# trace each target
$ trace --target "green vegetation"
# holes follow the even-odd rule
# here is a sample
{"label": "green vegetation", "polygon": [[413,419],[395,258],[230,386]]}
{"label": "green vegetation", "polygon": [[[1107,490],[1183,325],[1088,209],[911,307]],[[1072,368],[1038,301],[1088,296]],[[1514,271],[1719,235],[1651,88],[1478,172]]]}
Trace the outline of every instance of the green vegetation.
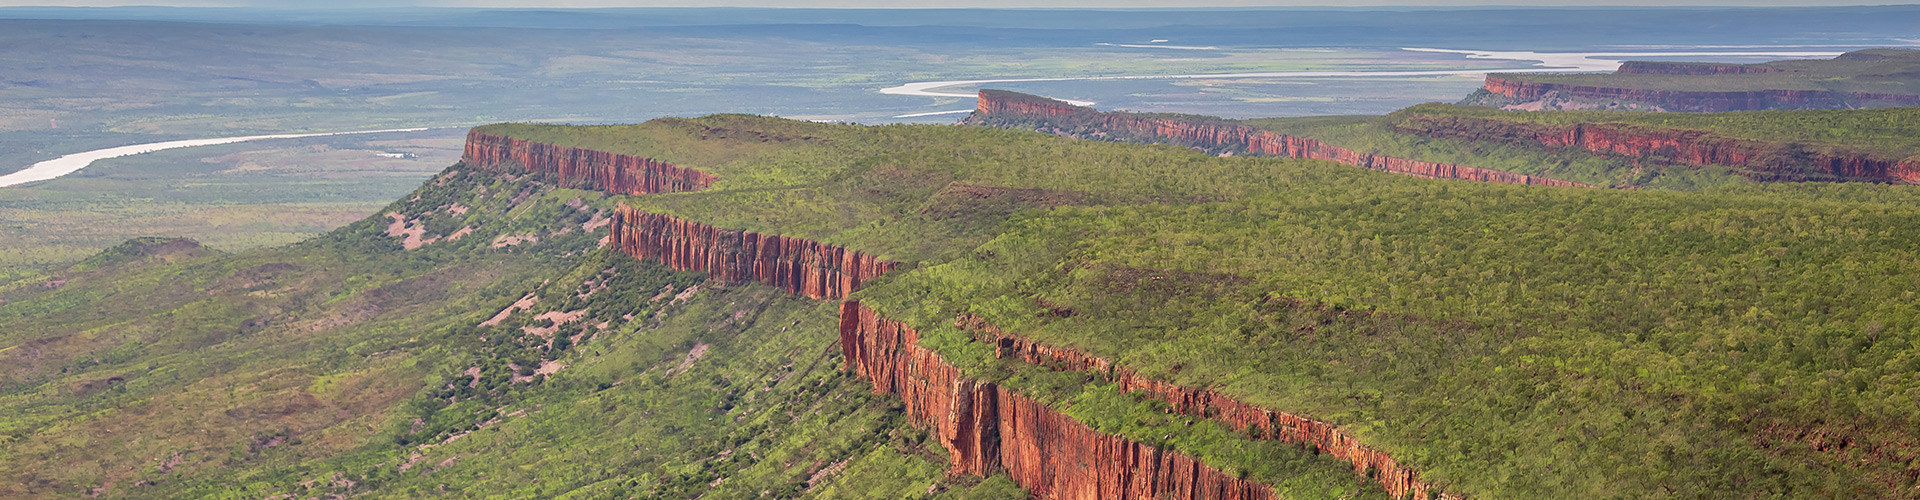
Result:
{"label": "green vegetation", "polygon": [[1318,139],[1333,145],[1390,156],[1503,170],[1603,186],[1695,190],[1727,187],[1749,182],[1735,169],[1718,165],[1692,165],[1661,157],[1659,151],[1639,158],[1597,154],[1573,148],[1549,148],[1504,142],[1428,137],[1415,132],[1417,121],[1458,118],[1479,119],[1565,127],[1583,124],[1619,124],[1653,136],[1676,136],[1703,132],[1719,137],[1788,145],[1795,151],[1836,155],[1866,155],[1895,161],[1920,155],[1920,108],[1886,108],[1859,110],[1794,110],[1711,113],[1659,113],[1624,111],[1547,111],[1515,112],[1482,107],[1432,103],[1415,106],[1381,117],[1334,117],[1258,119],[1246,123],[1281,134]]}
{"label": "green vegetation", "polygon": [[1480,107],[1437,104],[1423,104],[1389,115],[1389,120],[1400,121],[1419,116],[1464,117],[1563,126],[1585,123],[1621,123],[1653,130],[1703,131],[1722,137],[1774,143],[1798,144],[1814,150],[1859,151],[1895,159],[1920,155],[1920,108],[1913,107],[1854,110],[1781,110],[1714,113],[1658,113],[1623,111],[1564,111],[1514,112]]}
{"label": "green vegetation", "polygon": [[[547,180],[455,166],[373,217],[296,246],[226,253],[183,239],[136,239],[35,281],[13,282],[0,292],[0,426],[0,495],[10,498],[263,498],[277,495],[397,498],[834,498],[843,496],[1002,499],[1023,495],[1005,480],[946,480],[940,449],[906,424],[898,403],[872,394],[870,386],[839,370],[836,307],[758,287],[713,283],[597,247],[612,201],[596,193],[556,188]],[[406,250],[386,212],[431,243]]]}
{"label": "green vegetation", "polygon": [[834,305],[666,270],[595,246],[614,202],[727,227],[806,237],[915,262],[872,283],[855,298],[922,331],[925,344],[973,375],[998,381],[1098,429],[1190,454],[1215,467],[1273,484],[1292,498],[1383,498],[1377,486],[1330,458],[1179,415],[1085,374],[1001,360],[953,324],[962,313],[1030,338],[1110,358],[1143,374],[1338,424],[1452,491],[1476,498],[1908,498],[1919,408],[1916,230],[1920,188],[1861,184],[1740,185],[1696,191],[1562,189],[1417,179],[1308,160],[1215,157],[1183,148],[1095,142],[979,127],[825,125],[737,114],[614,127],[490,126],[485,131],[660,158],[720,176],[709,191],[623,198],[554,187],[541,178],[454,167],[372,217],[294,247],[225,253],[174,239],[137,240],[46,277],[0,287],[0,380],[0,474],[18,478],[6,496],[247,497],[320,495],[629,498],[907,497],[1002,498],[1021,495],[1006,478],[944,478],[942,452],[887,399],[839,368]]}
{"label": "green vegetation", "polygon": [[1507,171],[1597,186],[1693,190],[1742,184],[1748,181],[1723,167],[1711,166],[1636,164],[1632,159],[1604,156],[1580,150],[1562,149],[1555,150],[1514,144],[1427,137],[1397,130],[1393,124],[1415,110],[1456,107],[1440,105],[1422,105],[1384,117],[1333,117],[1248,119],[1247,124],[1285,135],[1316,139],[1332,145],[1386,156]]}
{"label": "green vegetation", "polygon": [[[928,334],[928,345],[964,365],[984,350],[950,327],[955,314],[975,314],[1011,332],[1105,356],[1144,373],[1191,386],[1207,386],[1264,406],[1337,422],[1454,491],[1480,498],[1904,497],[1913,487],[1906,450],[1915,445],[1916,323],[1912,217],[1920,189],[1875,185],[1749,185],[1690,192],[1560,189],[1415,179],[1311,161],[1212,157],[1179,148],[1088,142],[1006,131],[944,127],[846,127],[732,115],[616,128],[494,127],[492,131],[571,139],[578,145],[647,154],[720,175],[712,191],[629,198],[625,202],[709,223],[840,243],[920,264],[880,279],[858,298]],[[1073,192],[1000,219],[958,223],[936,216],[955,183]],[[1105,428],[1125,430],[1136,411],[1091,387],[1068,384],[1068,411]]]}
{"label": "green vegetation", "polygon": [[1592,73],[1574,74],[1520,73],[1493,75],[1502,78],[1520,81],[1637,89],[1720,92],[1772,90],[1829,90],[1848,93],[1920,94],[1920,50],[1870,49],[1852,52],[1830,60],[1787,60],[1742,66],[1779,71],[1741,74],[1695,75],[1625,74]]}
{"label": "green vegetation", "polygon": [[[230,251],[293,244],[361,219],[412,190],[419,181],[459,159],[460,145],[456,130],[366,137],[334,137],[188,148],[106,160],[60,179],[0,188],[0,283],[40,275],[131,238],[155,234],[189,237],[215,248]],[[412,153],[418,158],[398,159],[375,156],[376,152]]]}

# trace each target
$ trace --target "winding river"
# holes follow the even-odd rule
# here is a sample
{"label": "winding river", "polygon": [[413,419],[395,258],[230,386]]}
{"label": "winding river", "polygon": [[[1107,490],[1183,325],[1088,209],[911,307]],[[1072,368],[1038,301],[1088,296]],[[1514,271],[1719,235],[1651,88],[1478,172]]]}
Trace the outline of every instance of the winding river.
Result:
{"label": "winding river", "polygon": [[57,178],[80,170],[99,160],[142,154],[161,150],[275,139],[288,139],[345,135],[423,131],[431,128],[397,129],[301,134],[285,134],[185,140],[123,146],[66,155],[55,159],[40,162],[16,172],[0,176],[0,188]]}

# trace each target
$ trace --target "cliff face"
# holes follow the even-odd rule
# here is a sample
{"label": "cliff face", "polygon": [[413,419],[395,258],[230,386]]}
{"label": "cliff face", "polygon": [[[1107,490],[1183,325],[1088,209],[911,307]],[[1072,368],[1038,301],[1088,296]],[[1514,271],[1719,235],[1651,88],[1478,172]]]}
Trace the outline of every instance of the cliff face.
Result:
{"label": "cliff face", "polygon": [[1706,112],[1781,109],[1841,109],[1849,107],[1848,102],[1872,101],[1880,104],[1911,106],[1920,105],[1920,95],[1892,94],[1840,93],[1827,90],[1774,90],[1718,92],[1638,89],[1521,81],[1490,74],[1485,81],[1485,89],[1489,92],[1522,101],[1539,100],[1552,93],[1584,99],[1629,101],[1653,104],[1671,111]]}
{"label": "cliff face", "polygon": [[[1214,419],[1238,431],[1249,431],[1259,439],[1276,440],[1308,446],[1354,466],[1356,473],[1374,477],[1394,498],[1453,499],[1451,495],[1431,496],[1432,485],[1420,480],[1414,470],[1398,463],[1386,453],[1362,444],[1353,436],[1330,423],[1257,407],[1211,390],[1186,387],[1142,376],[1130,369],[1114,366],[1110,360],[1075,351],[1046,345],[1006,333],[975,318],[960,318],[954,325],[969,332],[977,340],[994,347],[996,357],[1017,359],[1031,365],[1104,373],[1125,392],[1142,391],[1167,403],[1171,410],[1182,414]],[[843,308],[843,343],[846,334]]]}
{"label": "cliff face", "polygon": [[754,281],[814,299],[843,298],[869,280],[897,266],[897,262],[882,261],[869,254],[802,239],[738,230],[725,230],[664,215],[645,212],[622,205],[616,211],[612,225],[612,245],[640,259],[656,259],[676,270],[706,272],[713,278],[731,281]]}
{"label": "cliff face", "polygon": [[618,194],[632,195],[691,191],[705,188],[716,179],[711,174],[642,157],[547,144],[483,133],[476,130],[468,134],[463,160],[475,166],[492,167],[512,163],[531,170],[559,175],[563,186],[583,183],[592,189]]}
{"label": "cliff face", "polygon": [[1352,166],[1419,177],[1530,185],[1592,187],[1584,184],[1497,170],[1376,155],[1330,145],[1314,139],[1287,136],[1232,122],[1197,120],[1118,113],[1097,113],[1086,108],[1051,106],[1018,97],[1008,98],[1009,93],[981,91],[977,111],[982,116],[1011,116],[1026,119],[1057,119],[1071,126],[1122,135],[1155,139],[1203,149],[1242,152],[1260,155],[1334,161]]}
{"label": "cliff face", "polygon": [[976,112],[984,114],[1011,114],[1043,117],[1096,112],[1090,108],[1075,106],[1065,102],[1043,97],[995,90],[981,90],[977,101]]}
{"label": "cliff face", "polygon": [[1002,470],[1039,499],[1155,500],[1159,499],[1278,500],[1270,487],[1223,473],[1181,453],[1157,449],[1094,430],[1042,404],[989,383],[966,378],[936,354],[918,345],[918,333],[902,324],[881,318],[857,302],[842,303],[841,342],[848,369],[873,382],[876,392],[901,397],[911,418],[935,428],[938,440],[951,454],[953,471],[984,475]]}
{"label": "cliff face", "polygon": [[1690,164],[1727,166],[1741,171],[1747,177],[1762,181],[1842,180],[1902,183],[1920,183],[1920,158],[1902,160],[1883,158],[1865,154],[1834,154],[1806,151],[1791,145],[1727,138],[1700,131],[1673,131],[1645,129],[1622,124],[1588,123],[1565,126],[1464,117],[1414,115],[1395,126],[1400,130],[1427,136],[1553,147],[1575,147],[1595,152],[1633,156],[1655,155]]}
{"label": "cliff face", "polygon": [[1646,74],[1700,76],[1705,75],[1753,74],[1787,72],[1785,69],[1763,66],[1732,64],[1702,63],[1631,61],[1626,61],[1616,70],[1617,74]]}
{"label": "cliff face", "polygon": [[[840,340],[847,368],[873,383],[876,393],[900,396],[913,420],[933,428],[939,442],[950,452],[953,472],[985,476],[1003,471],[1037,498],[1051,500],[1110,499],[1123,500],[1278,500],[1269,486],[1224,473],[1188,456],[1099,432],[1039,402],[987,382],[967,378],[938,354],[918,345],[918,333],[898,322],[884,319],[855,301],[841,307]],[[837,246],[795,238],[719,228],[621,205],[612,220],[611,245],[638,258],[658,260],[677,270],[702,271],[717,279],[759,282],[814,299],[840,299],[899,264]],[[1327,423],[1253,407],[1214,392],[1181,387],[1139,376],[1129,370],[1110,370],[1110,361],[1009,336],[976,321],[961,324],[995,346],[998,357],[1015,357],[1041,366],[1107,370],[1124,389],[1149,391],[1181,413],[1216,418],[1239,430],[1255,429],[1258,436],[1309,445],[1355,465],[1357,473],[1372,473],[1394,496],[1429,500],[1429,487],[1412,472]],[[712,176],[649,159],[541,144],[472,132],[467,149],[468,161],[488,166],[511,162],[617,193],[640,194],[698,189],[712,182]],[[1044,106],[1007,109],[1058,110]]]}

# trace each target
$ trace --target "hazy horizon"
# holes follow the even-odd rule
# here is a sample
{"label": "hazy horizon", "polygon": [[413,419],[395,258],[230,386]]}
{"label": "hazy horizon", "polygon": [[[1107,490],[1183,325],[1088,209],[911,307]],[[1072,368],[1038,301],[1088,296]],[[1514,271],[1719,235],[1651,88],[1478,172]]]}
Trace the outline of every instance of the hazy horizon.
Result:
{"label": "hazy horizon", "polygon": [[681,0],[568,0],[546,1],[512,0],[339,0],[322,2],[278,0],[123,1],[117,0],[81,0],[50,2],[42,0],[0,0],[0,7],[154,7],[211,8],[313,9],[317,10],[383,8],[516,8],[539,9],[642,8],[780,8],[805,9],[1149,9],[1271,8],[1476,7],[1518,8],[1615,7],[1830,7],[1916,5],[1912,2],[1881,2],[1797,0],[1690,0],[1684,3],[1658,0],[1554,0],[1519,3],[1471,0],[1372,0],[1335,2],[1254,0],[1213,0],[1202,2],[1159,0],[986,0],[946,1],[838,0],[744,0],[722,1]]}

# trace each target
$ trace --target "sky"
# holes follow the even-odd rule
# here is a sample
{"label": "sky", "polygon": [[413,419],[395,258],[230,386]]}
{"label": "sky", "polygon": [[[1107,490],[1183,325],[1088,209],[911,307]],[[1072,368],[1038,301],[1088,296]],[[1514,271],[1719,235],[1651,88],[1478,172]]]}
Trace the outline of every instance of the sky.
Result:
{"label": "sky", "polygon": [[1190,7],[1357,7],[1380,6],[1431,6],[1520,5],[1550,7],[1696,5],[1701,6],[1831,6],[1911,3],[1891,0],[1875,1],[1839,0],[1231,0],[719,0],[382,0],[378,1],[332,0],[0,0],[0,6],[47,6],[98,7],[140,5],[191,7],[259,7],[313,9],[348,6],[528,8],[678,7],[784,7],[807,8],[1167,8]]}

